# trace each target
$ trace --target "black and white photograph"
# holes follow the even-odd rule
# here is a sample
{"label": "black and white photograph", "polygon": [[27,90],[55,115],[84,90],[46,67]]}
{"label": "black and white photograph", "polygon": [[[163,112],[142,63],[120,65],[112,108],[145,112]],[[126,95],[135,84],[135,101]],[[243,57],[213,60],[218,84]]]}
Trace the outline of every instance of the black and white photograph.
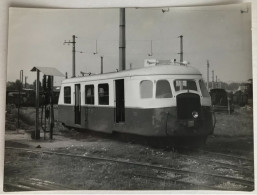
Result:
{"label": "black and white photograph", "polygon": [[180,7],[169,6],[143,7],[117,7],[69,9],[20,7],[9,7],[8,24],[7,74],[6,79],[4,170],[3,188],[4,192],[53,191],[71,191],[84,190],[91,192],[98,190],[109,192],[133,192],[137,191],[170,192],[200,191],[207,192],[251,192],[255,191],[254,172],[254,156],[252,42],[252,3],[235,3],[224,5],[192,6]]}

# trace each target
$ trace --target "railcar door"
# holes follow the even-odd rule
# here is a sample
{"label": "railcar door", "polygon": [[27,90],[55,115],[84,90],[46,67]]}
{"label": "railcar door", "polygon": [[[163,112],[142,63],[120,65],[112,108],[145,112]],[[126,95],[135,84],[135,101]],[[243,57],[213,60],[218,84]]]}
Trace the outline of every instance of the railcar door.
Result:
{"label": "railcar door", "polygon": [[79,124],[80,126],[81,122],[81,93],[80,84],[75,84],[75,109],[74,107],[75,115],[75,124]]}
{"label": "railcar door", "polygon": [[115,94],[116,100],[115,117],[115,121],[116,123],[125,122],[125,107],[124,84],[124,79],[118,79],[120,80],[115,80]]}

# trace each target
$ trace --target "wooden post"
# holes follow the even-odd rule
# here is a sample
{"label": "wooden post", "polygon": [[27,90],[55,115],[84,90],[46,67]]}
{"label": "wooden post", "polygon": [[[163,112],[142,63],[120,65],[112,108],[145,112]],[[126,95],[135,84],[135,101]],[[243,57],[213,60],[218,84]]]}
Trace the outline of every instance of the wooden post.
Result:
{"label": "wooden post", "polygon": [[50,84],[51,88],[50,86],[50,104],[51,108],[49,109],[51,109],[50,114],[51,112],[50,121],[50,139],[53,139],[53,134],[54,120],[54,116],[53,101],[53,78],[54,78],[53,76],[49,76],[51,84],[50,82]]}
{"label": "wooden post", "polygon": [[228,110],[229,116],[231,113],[231,108],[230,101],[230,97],[228,97]]}
{"label": "wooden post", "polygon": [[35,127],[36,125],[35,134],[35,139],[40,139],[40,135],[39,122],[39,92],[40,88],[38,87],[40,87],[39,82],[40,72],[37,68],[36,72],[37,70],[37,74],[36,87],[36,103],[35,101],[36,107],[36,123]]}

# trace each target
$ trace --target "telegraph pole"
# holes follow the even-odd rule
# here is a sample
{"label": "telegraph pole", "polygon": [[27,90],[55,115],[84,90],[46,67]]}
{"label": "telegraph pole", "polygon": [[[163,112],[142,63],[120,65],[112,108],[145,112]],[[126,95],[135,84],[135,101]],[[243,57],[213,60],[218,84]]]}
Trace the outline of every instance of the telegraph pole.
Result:
{"label": "telegraph pole", "polygon": [[215,87],[219,88],[218,87],[218,84],[217,79],[218,81],[217,76],[216,74],[216,82]]}
{"label": "telegraph pole", "polygon": [[68,44],[72,43],[72,55],[73,53],[72,58],[72,77],[76,77],[75,62],[75,51],[76,53],[75,47],[76,41],[75,43],[75,38],[78,38],[74,35],[72,36],[73,40],[74,41],[67,41],[65,40],[64,44],[68,43],[66,44],[70,45]]}
{"label": "telegraph pole", "polygon": [[120,20],[119,41],[119,70],[121,71],[126,69],[125,64],[126,60],[125,53],[126,44],[125,39],[125,8],[120,8]]}
{"label": "telegraph pole", "polygon": [[23,70],[20,70],[20,84],[22,84],[17,87],[19,87],[18,91],[19,89],[18,105],[18,129],[20,126],[20,112],[21,98],[21,91],[23,87]]}
{"label": "telegraph pole", "polygon": [[20,70],[20,81],[22,85],[23,88],[23,70]]}
{"label": "telegraph pole", "polygon": [[39,105],[40,101],[39,103],[40,86],[39,81],[40,83],[39,78],[40,80],[40,72],[37,68],[36,72],[37,71],[36,87],[36,97],[35,101],[36,107],[36,127],[34,136],[36,136],[33,138],[38,139],[40,139],[40,135],[39,122]]}
{"label": "telegraph pole", "polygon": [[103,74],[103,56],[101,56],[101,74]]}
{"label": "telegraph pole", "polygon": [[183,35],[181,35],[177,38],[180,38],[180,53],[177,54],[180,54],[180,62],[182,65],[183,59]]}
{"label": "telegraph pole", "polygon": [[214,87],[214,70],[212,70],[212,90]]}
{"label": "telegraph pole", "polygon": [[209,92],[209,60],[207,60],[207,89]]}
{"label": "telegraph pole", "polygon": [[28,76],[25,76],[25,89],[27,86],[27,80]]}

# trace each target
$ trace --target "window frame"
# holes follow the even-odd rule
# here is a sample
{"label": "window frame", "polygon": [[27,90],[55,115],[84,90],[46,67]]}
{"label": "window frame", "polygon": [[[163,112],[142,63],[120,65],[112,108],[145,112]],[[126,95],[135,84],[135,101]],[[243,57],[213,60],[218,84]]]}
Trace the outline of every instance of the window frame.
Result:
{"label": "window frame", "polygon": [[[98,105],[110,105],[110,90],[109,83],[100,83],[99,85],[98,83],[98,89],[97,87],[98,91]],[[107,93],[108,93],[107,96],[104,92],[103,94],[103,96],[99,94],[101,94],[99,90],[101,86],[102,85],[106,85],[108,90]],[[103,103],[103,101],[106,101],[102,99],[105,98],[108,100],[108,103]]]}
{"label": "window frame", "polygon": [[[173,98],[174,96],[173,97],[173,92],[172,87],[169,81],[170,80],[165,79],[161,79],[156,81],[155,94],[155,98],[158,99],[162,99]],[[171,97],[157,97],[158,83],[159,82],[162,81],[163,82],[164,81],[168,83],[170,91]],[[159,94],[158,96],[165,95],[163,94]],[[164,94],[168,94],[170,93],[166,93]]]}
{"label": "window frame", "polygon": [[[89,84],[85,85],[85,105],[95,105],[95,88],[94,84]],[[87,95],[87,87],[91,87],[90,88],[92,91],[92,95],[90,96]],[[90,102],[88,104],[87,99],[88,98],[90,98]]]}
{"label": "window frame", "polygon": [[[199,91],[197,84],[198,85],[196,80],[194,79],[174,79],[173,82],[173,86],[176,93],[179,93],[183,91],[191,91],[199,93],[200,89]],[[192,89],[185,89],[179,90],[181,89],[177,90],[176,89],[176,81],[192,81],[196,84],[195,85],[196,90]]]}
{"label": "window frame", "polygon": [[[145,80],[141,80],[139,84],[140,95],[140,99],[151,99],[154,97],[154,93],[153,95],[154,91],[154,84],[152,80]],[[151,94],[151,97],[142,97],[142,83],[145,81],[149,82],[147,81],[151,82],[151,86],[152,84],[151,89],[151,93],[148,94]]]}
{"label": "window frame", "polygon": [[[63,94],[64,96],[63,101],[64,99],[64,104],[71,104],[71,86],[64,86],[64,90]],[[69,94],[67,98],[67,96],[66,89],[69,89]],[[69,99],[68,100],[70,101],[67,101],[67,99],[68,97]]]}

